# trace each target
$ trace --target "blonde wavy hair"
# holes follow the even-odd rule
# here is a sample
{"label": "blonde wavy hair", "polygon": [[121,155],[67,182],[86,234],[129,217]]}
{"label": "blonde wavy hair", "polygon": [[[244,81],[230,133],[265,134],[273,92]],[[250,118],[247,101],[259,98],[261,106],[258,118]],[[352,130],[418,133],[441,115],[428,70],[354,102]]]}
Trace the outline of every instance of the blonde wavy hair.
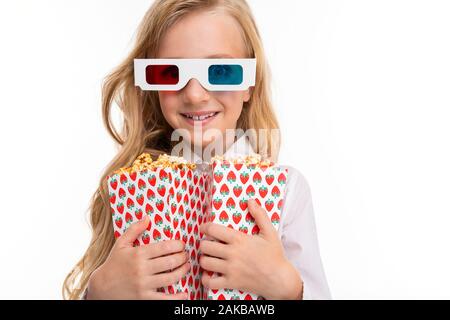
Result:
{"label": "blonde wavy hair", "polygon": [[[246,47],[247,57],[257,59],[256,80],[249,102],[244,102],[243,110],[237,122],[237,127],[245,130],[254,128],[257,135],[261,135],[259,129],[279,129],[278,122],[272,107],[270,88],[270,71],[267,65],[260,36],[251,11],[245,0],[156,0],[146,13],[137,30],[134,47],[122,63],[113,70],[105,79],[102,86],[102,111],[103,121],[108,132],[119,145],[118,153],[107,166],[101,177],[98,188],[91,198],[89,209],[92,238],[84,255],[66,277],[63,284],[62,293],[64,299],[81,299],[91,275],[107,258],[114,244],[113,226],[110,212],[107,182],[107,175],[121,167],[130,166],[137,156],[144,152],[150,153],[153,158],[164,153],[170,153],[172,148],[171,135],[173,130],[166,121],[161,111],[157,91],[143,91],[134,85],[134,72],[133,67],[135,58],[149,58],[156,57],[161,39],[170,26],[187,14],[196,10],[207,10],[224,12],[235,18],[241,27],[241,31]],[[124,116],[120,132],[114,127],[111,117],[111,110],[115,102]],[[265,137],[268,142],[266,151],[272,160],[277,160],[279,143],[273,143],[271,138]],[[261,130],[262,135],[268,135],[270,130]],[[259,147],[253,144],[255,152],[260,152]]]}

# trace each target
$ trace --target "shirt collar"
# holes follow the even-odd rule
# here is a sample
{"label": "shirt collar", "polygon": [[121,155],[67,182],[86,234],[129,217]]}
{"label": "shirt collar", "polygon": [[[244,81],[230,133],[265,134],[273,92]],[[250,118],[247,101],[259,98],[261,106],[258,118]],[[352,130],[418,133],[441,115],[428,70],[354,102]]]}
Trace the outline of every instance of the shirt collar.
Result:
{"label": "shirt collar", "polygon": [[[228,158],[232,159],[233,158],[244,157],[250,155],[256,155],[252,146],[247,136],[243,135],[236,140],[223,154],[224,158]],[[185,139],[181,142],[182,146],[182,156],[185,160],[196,163],[201,163],[210,161],[210,159],[202,159],[197,153],[192,151],[189,143]]]}

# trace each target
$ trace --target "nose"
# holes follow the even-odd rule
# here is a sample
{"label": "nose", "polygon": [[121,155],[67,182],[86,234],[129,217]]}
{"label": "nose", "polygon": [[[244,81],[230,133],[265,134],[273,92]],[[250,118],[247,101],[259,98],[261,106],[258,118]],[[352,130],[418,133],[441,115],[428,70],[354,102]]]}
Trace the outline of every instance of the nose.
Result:
{"label": "nose", "polygon": [[190,79],[186,85],[182,90],[183,97],[184,103],[193,105],[197,105],[200,103],[205,102],[209,100],[209,93],[200,83],[197,79]]}

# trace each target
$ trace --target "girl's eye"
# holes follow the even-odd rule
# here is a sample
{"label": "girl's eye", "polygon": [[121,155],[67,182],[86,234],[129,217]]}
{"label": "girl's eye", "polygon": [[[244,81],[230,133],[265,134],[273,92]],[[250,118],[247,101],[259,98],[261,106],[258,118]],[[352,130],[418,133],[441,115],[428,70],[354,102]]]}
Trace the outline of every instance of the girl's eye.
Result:
{"label": "girl's eye", "polygon": [[223,77],[227,77],[231,75],[232,71],[231,67],[227,65],[214,65],[216,66],[212,66],[212,72],[213,76],[222,78]]}

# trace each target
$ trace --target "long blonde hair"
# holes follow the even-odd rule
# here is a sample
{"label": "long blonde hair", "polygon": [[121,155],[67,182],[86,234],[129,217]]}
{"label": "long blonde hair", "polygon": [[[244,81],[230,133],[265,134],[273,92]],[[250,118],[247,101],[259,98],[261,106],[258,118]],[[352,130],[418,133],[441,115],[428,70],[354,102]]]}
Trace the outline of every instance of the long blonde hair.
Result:
{"label": "long blonde hair", "polygon": [[[270,73],[265,57],[259,33],[250,9],[245,0],[156,0],[146,13],[137,31],[134,47],[124,61],[105,78],[102,88],[102,113],[104,125],[111,136],[120,146],[118,153],[107,166],[100,180],[99,187],[92,196],[89,209],[92,238],[85,254],[66,277],[62,289],[63,299],[80,299],[87,286],[90,276],[107,258],[114,244],[113,228],[110,212],[107,182],[107,175],[119,168],[131,165],[134,159],[143,152],[149,152],[153,158],[163,153],[171,153],[171,134],[173,130],[166,121],[161,111],[157,91],[142,91],[134,85],[133,63],[135,58],[149,58],[156,57],[160,41],[167,29],[185,15],[196,10],[203,9],[224,12],[235,18],[240,25],[248,57],[253,57],[257,59],[256,80],[249,102],[244,102],[244,107],[236,126],[244,130],[253,129],[259,134],[259,129],[278,129],[278,122],[272,108],[270,89]],[[118,105],[123,115],[122,127],[119,133],[112,123],[111,112],[113,102]],[[267,151],[271,159],[277,160],[279,143],[271,143],[271,139],[266,139],[268,142]],[[258,146],[254,146],[254,150],[258,153]]]}

